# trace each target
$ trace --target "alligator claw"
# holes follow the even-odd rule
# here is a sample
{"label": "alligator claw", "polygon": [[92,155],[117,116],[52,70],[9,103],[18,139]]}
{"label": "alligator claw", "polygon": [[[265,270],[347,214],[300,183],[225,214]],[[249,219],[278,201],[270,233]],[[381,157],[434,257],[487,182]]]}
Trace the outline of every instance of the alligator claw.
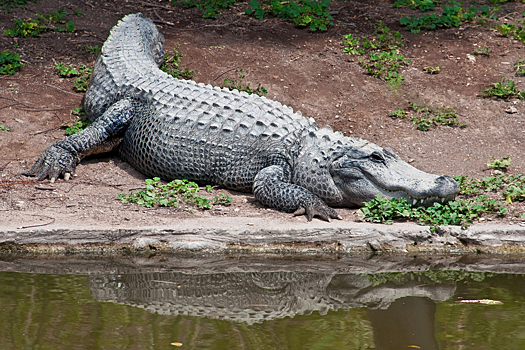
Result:
{"label": "alligator claw", "polygon": [[314,201],[316,202],[309,205],[301,206],[292,214],[295,216],[306,214],[307,220],[312,222],[313,217],[317,216],[323,220],[330,222],[332,218],[342,220],[342,217],[332,208],[328,206],[323,202],[321,200]]}
{"label": "alligator claw", "polygon": [[54,144],[46,148],[35,163],[32,168],[21,174],[28,176],[35,176],[39,181],[49,177],[51,182],[52,183],[61,176],[63,175],[66,180],[70,178],[71,173],[75,172],[76,162],[74,155],[69,151]]}

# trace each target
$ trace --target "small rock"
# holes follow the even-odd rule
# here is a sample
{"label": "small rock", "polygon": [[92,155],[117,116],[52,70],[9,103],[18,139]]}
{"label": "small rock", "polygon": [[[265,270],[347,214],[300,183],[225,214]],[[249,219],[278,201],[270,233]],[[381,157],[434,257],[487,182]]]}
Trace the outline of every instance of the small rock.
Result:
{"label": "small rock", "polygon": [[23,201],[17,201],[13,203],[13,207],[16,209],[20,210],[24,208],[25,206],[25,202]]}
{"label": "small rock", "polygon": [[468,60],[472,63],[476,63],[476,59],[475,56],[471,55],[472,54],[468,54],[466,55]]}
{"label": "small rock", "polygon": [[518,112],[517,108],[513,106],[510,106],[505,109],[505,112],[509,114],[514,114]]}

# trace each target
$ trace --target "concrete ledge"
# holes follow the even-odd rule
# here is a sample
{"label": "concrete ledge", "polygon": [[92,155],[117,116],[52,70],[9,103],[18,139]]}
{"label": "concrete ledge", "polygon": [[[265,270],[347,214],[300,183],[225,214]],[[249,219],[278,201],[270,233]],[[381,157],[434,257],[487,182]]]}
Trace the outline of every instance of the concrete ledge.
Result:
{"label": "concrete ledge", "polygon": [[77,225],[52,225],[20,229],[0,226],[0,251],[28,251],[42,253],[81,252],[96,252],[100,253],[118,251],[123,249],[135,251],[152,249],[171,252],[244,253],[304,253],[308,254],[373,252],[412,253],[418,252],[453,253],[485,252],[507,254],[525,254],[525,227],[517,225],[498,225],[482,224],[474,225],[465,230],[455,226],[441,227],[432,232],[429,227],[412,224],[398,224],[388,225],[361,223],[346,221],[333,221],[329,223],[318,221],[307,223],[272,223],[262,218],[233,217],[235,218],[209,218],[180,221],[172,226],[146,227],[112,227],[102,226],[84,227]]}

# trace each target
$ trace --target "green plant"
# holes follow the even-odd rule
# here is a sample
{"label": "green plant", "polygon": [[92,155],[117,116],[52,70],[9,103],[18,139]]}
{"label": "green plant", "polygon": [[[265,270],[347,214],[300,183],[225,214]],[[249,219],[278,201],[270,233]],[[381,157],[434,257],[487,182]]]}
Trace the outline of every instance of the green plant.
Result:
{"label": "green plant", "polygon": [[38,0],[2,0],[0,3],[0,8],[1,8],[6,12],[13,12],[10,10],[26,4],[29,1],[35,2]]}
{"label": "green plant", "polygon": [[525,200],[525,175],[521,174],[513,175],[502,175],[504,174],[493,177],[485,177],[481,179],[469,179],[465,176],[454,176],[454,179],[460,184],[460,195],[473,196],[478,195],[481,193],[486,193],[493,194],[501,191],[501,195],[505,200],[506,203],[510,204],[514,201],[521,201]]}
{"label": "green plant", "polygon": [[8,74],[12,75],[24,65],[21,61],[20,55],[8,51],[4,51],[0,53],[0,75],[4,75]]}
{"label": "green plant", "polygon": [[250,1],[250,8],[245,11],[246,14],[253,15],[258,19],[262,20],[266,12],[270,13],[280,18],[287,20],[291,20],[297,25],[301,27],[309,27],[311,31],[326,31],[328,25],[333,25],[333,18],[327,10],[331,0],[292,0],[283,2],[278,0],[270,0],[268,4],[262,4],[256,0]]}
{"label": "green plant", "polygon": [[445,204],[435,203],[431,206],[427,207],[414,207],[403,198],[386,199],[378,194],[375,199],[365,203],[358,213],[362,221],[392,224],[395,219],[405,219],[417,220],[422,225],[460,225],[464,226],[484,214],[492,213],[502,216],[508,214],[504,204],[494,199],[489,199],[486,195],[482,195],[473,200],[461,200],[450,201]]}
{"label": "green plant", "polygon": [[79,75],[75,81],[74,83],[74,87],[75,91],[80,92],[86,92],[89,85],[89,80],[91,76],[92,72],[92,68],[90,68],[83,64],[81,64],[81,65],[78,71],[79,71]]}
{"label": "green plant", "polygon": [[480,47],[475,49],[474,54],[477,55],[487,56],[488,57],[492,51],[490,48]]}
{"label": "green plant", "polygon": [[497,19],[493,12],[499,9],[495,8],[491,11],[488,6],[482,6],[478,9],[476,6],[471,6],[467,8],[463,7],[463,2],[459,2],[454,0],[449,0],[449,5],[444,4],[440,17],[435,14],[428,14],[417,17],[413,16],[407,17],[401,17],[400,24],[407,27],[407,29],[417,34],[422,29],[433,30],[439,28],[458,27],[465,22],[469,22],[475,19],[488,18]]}
{"label": "green plant", "polygon": [[55,69],[57,70],[57,74],[62,77],[66,77],[67,78],[77,76],[79,75],[79,71],[73,67],[74,66],[70,64],[69,68],[62,62],[58,63],[60,64],[55,65]]}
{"label": "green plant", "polygon": [[516,74],[519,75],[525,75],[525,60],[519,59],[521,60],[516,61],[515,65],[514,63],[514,68],[516,68]]}
{"label": "green plant", "polygon": [[175,78],[184,79],[192,79],[194,72],[186,68],[183,72],[179,66],[181,62],[182,54],[179,50],[180,45],[178,43],[172,52],[174,53],[171,57],[169,54],[165,54],[165,58],[163,63],[160,68],[161,70]]}
{"label": "green plant", "polygon": [[236,74],[239,80],[226,78],[224,81],[224,86],[230,90],[246,91],[249,94],[256,94],[261,96],[267,93],[267,90],[259,84],[255,90],[251,88],[249,83],[243,87],[242,81],[245,77],[244,72],[243,74],[243,69],[238,69],[240,70],[235,70],[235,74]]}
{"label": "green plant", "polygon": [[515,82],[509,79],[507,83],[505,82],[505,78],[502,78],[501,82],[493,83],[491,87],[489,87],[479,91],[486,97],[493,97],[502,98],[506,99],[514,97],[521,99],[525,98],[525,92],[515,89]]}
{"label": "green plant", "polygon": [[463,123],[461,124],[456,120],[458,115],[450,109],[446,109],[442,112],[425,107],[421,107],[413,103],[407,102],[412,113],[406,112],[399,106],[395,111],[390,111],[390,117],[404,119],[410,116],[413,124],[417,125],[417,129],[423,131],[428,131],[432,127],[443,126],[458,127],[462,128],[467,126]]}
{"label": "green plant", "polygon": [[265,12],[264,8],[262,8],[260,2],[256,0],[251,0],[250,3],[250,8],[244,11],[248,15],[254,15],[257,19],[262,20],[263,20]]}
{"label": "green plant", "polygon": [[222,9],[227,8],[235,4],[236,0],[172,0],[172,3],[180,2],[184,6],[190,7],[194,7],[198,9],[203,12],[203,18],[214,18],[222,12]]}
{"label": "green plant", "polygon": [[37,19],[28,19],[27,21],[23,21],[15,18],[13,28],[4,31],[5,34],[14,37],[40,37],[41,33],[45,32],[46,28],[42,25],[40,25],[40,21]]}
{"label": "green plant", "polygon": [[368,72],[372,76],[383,79],[391,84],[398,85],[405,79],[399,73],[401,67],[408,64],[410,60],[399,54],[399,48],[402,44],[402,35],[396,31],[391,31],[382,21],[373,26],[376,28],[372,36],[365,36],[361,38],[355,37],[350,34],[344,35],[343,40],[343,52],[352,55],[361,55],[360,63]]}
{"label": "green plant", "polygon": [[[54,11],[50,14],[36,14],[37,18],[24,21],[16,19],[14,21],[14,26],[9,30],[5,30],[4,33],[12,37],[40,37],[40,34],[48,30],[63,32],[75,32],[74,23],[71,21],[66,22],[61,20],[69,15],[69,14],[63,10]],[[55,26],[55,24],[61,24],[65,26]]]}
{"label": "green plant", "polygon": [[94,54],[99,54],[101,51],[101,47],[97,46],[99,45],[89,46],[90,45],[86,46],[86,49],[89,53]]}
{"label": "green plant", "polygon": [[487,166],[498,170],[506,170],[507,168],[511,163],[511,159],[508,157],[502,157],[501,159],[497,159],[491,156],[491,157],[493,160],[492,164],[491,162],[486,163]]}
{"label": "green plant", "polygon": [[513,23],[515,24],[504,23],[496,27],[496,30],[502,35],[508,37],[512,36],[514,39],[519,40],[523,42],[525,42],[525,27],[522,25],[525,25],[525,21],[520,21],[518,20]]}
{"label": "green plant", "polygon": [[429,66],[424,68],[424,72],[425,71],[430,74],[438,74],[440,71],[440,65],[439,65],[435,67],[433,67]]}
{"label": "green plant", "polygon": [[213,202],[206,197],[197,195],[199,187],[196,183],[185,180],[175,180],[166,184],[162,184],[159,177],[154,178],[145,180],[145,190],[130,191],[129,195],[119,194],[116,196],[124,203],[135,203],[150,208],[156,206],[177,207],[181,201],[189,205],[196,206],[201,209],[210,209],[213,204],[230,205],[232,198],[223,194],[216,196]]}
{"label": "green plant", "polygon": [[70,136],[88,127],[91,123],[90,121],[86,120],[86,115],[84,110],[84,106],[73,109],[71,113],[79,118],[76,120],[71,124],[67,124],[60,126],[64,129],[66,136]]}
{"label": "green plant", "polygon": [[6,127],[5,126],[0,124],[0,131],[10,131],[10,129]]}
{"label": "green plant", "polygon": [[[430,0],[396,0],[392,6],[395,8],[402,7],[410,6],[413,9],[418,9],[421,11],[427,11],[435,9],[435,5],[434,1]],[[436,1],[437,4],[440,1]]]}

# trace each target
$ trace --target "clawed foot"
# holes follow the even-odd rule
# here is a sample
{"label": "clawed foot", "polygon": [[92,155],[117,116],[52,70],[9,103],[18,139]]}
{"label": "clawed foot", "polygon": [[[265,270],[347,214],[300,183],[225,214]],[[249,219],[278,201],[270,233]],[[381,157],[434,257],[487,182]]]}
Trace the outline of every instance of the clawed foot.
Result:
{"label": "clawed foot", "polygon": [[307,220],[312,221],[313,216],[317,216],[324,220],[330,222],[332,218],[342,220],[342,217],[332,208],[328,206],[323,202],[319,199],[316,198],[315,202],[302,205],[292,214],[295,216],[302,215],[306,214]]}
{"label": "clawed foot", "polygon": [[63,176],[65,180],[68,180],[75,169],[76,165],[76,161],[74,155],[70,152],[54,144],[48,147],[41,155],[31,169],[21,174],[28,176],[35,176],[39,180],[43,180],[48,176],[52,183],[61,176]]}

